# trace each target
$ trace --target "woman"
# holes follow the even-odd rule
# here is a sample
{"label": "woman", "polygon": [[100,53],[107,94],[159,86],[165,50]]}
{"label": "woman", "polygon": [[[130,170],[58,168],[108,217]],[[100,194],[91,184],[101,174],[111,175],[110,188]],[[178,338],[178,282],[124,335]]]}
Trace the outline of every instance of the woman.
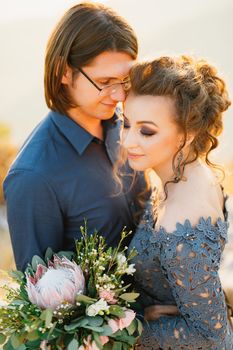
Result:
{"label": "woman", "polygon": [[136,65],[131,72],[132,87],[124,106],[124,119],[123,146],[127,153],[129,164],[136,171],[152,170],[161,179],[161,189],[152,190],[151,199],[147,202],[144,215],[130,246],[137,248],[135,284],[140,294],[145,318],[144,331],[139,344],[139,349],[173,349],[199,349],[226,350],[233,349],[233,334],[227,315],[227,307],[218,274],[220,259],[226,241],[227,225],[224,215],[224,198],[221,187],[213,170],[214,166],[209,159],[209,154],[218,144],[217,137],[222,130],[222,114],[230,105],[224,81],[218,77],[215,69],[203,60],[195,60],[189,57],[183,56],[178,58],[162,57],[151,62]]}

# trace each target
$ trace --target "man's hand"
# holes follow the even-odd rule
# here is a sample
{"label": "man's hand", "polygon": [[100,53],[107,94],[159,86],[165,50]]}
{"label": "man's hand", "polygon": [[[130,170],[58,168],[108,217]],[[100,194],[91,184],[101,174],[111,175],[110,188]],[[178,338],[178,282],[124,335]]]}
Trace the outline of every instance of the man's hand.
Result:
{"label": "man's hand", "polygon": [[179,315],[179,311],[176,305],[153,305],[146,308],[145,307],[144,314],[144,319],[148,321],[150,321],[157,320],[159,317],[169,315]]}

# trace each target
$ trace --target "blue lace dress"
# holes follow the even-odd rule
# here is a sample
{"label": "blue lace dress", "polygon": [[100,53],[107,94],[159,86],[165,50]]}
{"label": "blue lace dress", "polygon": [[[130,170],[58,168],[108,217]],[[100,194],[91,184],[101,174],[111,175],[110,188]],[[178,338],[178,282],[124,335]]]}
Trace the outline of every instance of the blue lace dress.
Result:
{"label": "blue lace dress", "polygon": [[144,330],[137,349],[164,350],[193,349],[229,350],[233,350],[233,333],[227,317],[227,313],[224,295],[219,278],[218,273],[221,255],[227,238],[227,222],[219,219],[214,226],[209,219],[200,218],[197,227],[192,227],[188,219],[184,224],[177,223],[175,232],[168,233],[161,227],[157,232],[153,227],[152,198],[148,204],[141,222],[130,244],[131,250],[134,246],[139,253],[133,260],[136,266],[135,281],[135,288],[140,294],[139,302],[142,308],[156,304],[162,304],[177,305],[180,315],[176,316],[163,316],[155,321],[143,322]]}

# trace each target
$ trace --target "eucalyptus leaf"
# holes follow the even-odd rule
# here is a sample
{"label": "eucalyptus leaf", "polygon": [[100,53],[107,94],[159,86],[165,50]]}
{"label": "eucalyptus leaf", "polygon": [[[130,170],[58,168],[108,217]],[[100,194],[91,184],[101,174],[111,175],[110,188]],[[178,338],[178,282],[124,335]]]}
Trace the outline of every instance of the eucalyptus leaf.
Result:
{"label": "eucalyptus leaf", "polygon": [[34,271],[38,270],[37,269],[37,266],[40,264],[44,266],[46,266],[46,265],[43,259],[37,255],[34,255],[32,259],[32,260],[31,264]]}
{"label": "eucalyptus leaf", "polygon": [[31,265],[29,264],[28,264],[25,270],[25,274],[32,275],[34,274],[34,272]]}
{"label": "eucalyptus leaf", "polygon": [[124,342],[132,346],[135,344],[136,340],[137,339],[133,336],[129,336],[127,330],[125,329],[122,330],[117,332],[112,335],[111,338],[117,339],[115,340],[118,341]]}
{"label": "eucalyptus leaf", "polygon": [[106,336],[110,336],[114,333],[113,332],[111,327],[107,325],[103,325],[102,328],[103,328],[103,332],[101,332],[101,335]]}
{"label": "eucalyptus leaf", "polygon": [[18,306],[23,305],[27,305],[30,303],[24,300],[16,299],[15,298],[12,302],[12,305],[18,305]]}
{"label": "eucalyptus leaf", "polygon": [[129,334],[129,335],[133,335],[137,328],[137,321],[135,318],[127,328],[127,330]]}
{"label": "eucalyptus leaf", "polygon": [[67,331],[72,331],[76,329],[77,328],[86,327],[84,326],[88,325],[88,318],[86,317],[76,322],[72,323],[69,324],[64,326],[64,329]]}
{"label": "eucalyptus leaf", "polygon": [[4,344],[6,340],[6,336],[0,333],[0,344]]}
{"label": "eucalyptus leaf", "polygon": [[135,349],[130,346],[129,348],[129,345],[125,343],[122,343],[123,350],[131,350]]}
{"label": "eucalyptus leaf", "polygon": [[111,307],[110,305],[109,312],[109,313],[120,318],[125,317],[125,313],[123,309],[121,309],[123,308],[117,305],[112,305]]}
{"label": "eucalyptus leaf", "polygon": [[142,332],[143,331],[143,327],[141,322],[138,318],[137,320],[138,326],[138,332],[140,336]]}
{"label": "eucalyptus leaf", "polygon": [[16,350],[23,350],[27,349],[25,345],[23,344]]}
{"label": "eucalyptus leaf", "polygon": [[75,339],[73,339],[69,344],[67,348],[67,350],[77,350],[79,346],[79,344],[77,340]]}
{"label": "eucalyptus leaf", "polygon": [[104,349],[103,348],[102,342],[101,342],[99,334],[95,332],[91,333],[93,334],[93,337],[96,344],[100,350]]}
{"label": "eucalyptus leaf", "polygon": [[122,348],[122,343],[120,342],[114,342],[113,347],[112,345],[112,350],[121,350]]}
{"label": "eucalyptus leaf", "polygon": [[21,285],[20,288],[20,295],[24,300],[29,301],[28,295],[26,290],[25,289],[24,285]]}
{"label": "eucalyptus leaf", "polygon": [[85,317],[88,319],[88,325],[96,327],[102,326],[104,320],[103,319],[101,316],[96,316],[92,317],[90,316]]}
{"label": "eucalyptus leaf", "polygon": [[81,303],[88,304],[92,304],[96,302],[97,300],[98,299],[91,298],[85,295],[81,294],[77,294],[76,297],[76,301]]}
{"label": "eucalyptus leaf", "polygon": [[72,260],[74,256],[74,252],[70,251],[59,251],[56,255],[61,258],[64,257],[65,257],[70,260]]}
{"label": "eucalyptus leaf", "polygon": [[53,254],[54,254],[52,249],[49,247],[48,247],[45,254],[45,261],[48,262],[48,260],[51,260],[53,256]]}
{"label": "eucalyptus leaf", "polygon": [[16,334],[12,334],[10,338],[10,341],[14,349],[18,349],[22,343],[19,338]]}
{"label": "eucalyptus leaf", "polygon": [[33,341],[38,339],[39,338],[39,334],[37,330],[35,330],[27,334],[27,338],[29,341]]}
{"label": "eucalyptus leaf", "polygon": [[3,347],[4,350],[15,350],[10,341],[8,341]]}
{"label": "eucalyptus leaf", "polygon": [[56,350],[65,350],[63,348],[58,345],[56,345]]}
{"label": "eucalyptus leaf", "polygon": [[47,309],[43,311],[40,316],[40,319],[45,321],[46,328],[47,327],[49,327],[51,323],[53,315],[53,311],[51,309]]}
{"label": "eucalyptus leaf", "polygon": [[91,330],[98,333],[102,333],[104,331],[103,327],[96,327],[92,326],[94,327],[86,325],[84,328],[83,326],[83,328]]}
{"label": "eucalyptus leaf", "polygon": [[112,350],[112,345],[109,341],[108,343],[104,345],[103,350]]}
{"label": "eucalyptus leaf", "polygon": [[46,315],[45,324],[47,329],[48,328],[49,328],[52,321],[53,315],[53,311],[49,309],[48,308]]}
{"label": "eucalyptus leaf", "polygon": [[[46,340],[50,341],[53,340],[57,339],[64,334],[64,331],[57,328],[54,328],[53,327],[53,331],[51,327],[46,337]],[[56,327],[56,323],[55,326]]]}
{"label": "eucalyptus leaf", "polygon": [[25,276],[24,276],[23,272],[17,270],[15,271],[10,271],[9,274],[12,278],[17,280],[21,282],[22,280]]}
{"label": "eucalyptus leaf", "polygon": [[57,332],[54,332],[55,328],[57,324],[57,323],[56,321],[50,329],[48,333],[47,340],[55,339],[57,336]]}
{"label": "eucalyptus leaf", "polygon": [[41,340],[39,339],[40,340],[28,341],[25,343],[26,347],[26,348],[33,349],[40,349],[40,346]]}

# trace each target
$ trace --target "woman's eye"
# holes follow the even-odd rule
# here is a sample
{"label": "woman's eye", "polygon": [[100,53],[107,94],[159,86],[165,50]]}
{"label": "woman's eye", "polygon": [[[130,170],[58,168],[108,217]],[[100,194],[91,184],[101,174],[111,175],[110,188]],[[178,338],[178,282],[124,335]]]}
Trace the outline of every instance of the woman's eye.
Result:
{"label": "woman's eye", "polygon": [[140,131],[140,133],[144,136],[149,136],[147,137],[152,136],[156,134],[156,132],[148,129],[142,128]]}

